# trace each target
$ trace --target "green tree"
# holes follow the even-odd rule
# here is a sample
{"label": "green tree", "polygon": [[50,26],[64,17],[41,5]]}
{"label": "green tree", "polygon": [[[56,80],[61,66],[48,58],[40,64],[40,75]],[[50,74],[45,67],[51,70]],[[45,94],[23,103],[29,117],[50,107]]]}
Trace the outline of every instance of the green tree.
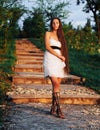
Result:
{"label": "green tree", "polygon": [[12,37],[10,36],[16,33],[15,30],[16,32],[17,23],[19,19],[23,14],[25,10],[24,9],[19,3],[18,0],[1,0],[0,3],[0,32],[4,33],[3,34],[4,43],[4,47],[6,47],[8,38],[10,37],[8,36]]}
{"label": "green tree", "polygon": [[81,2],[86,4],[85,5],[85,6],[83,10],[84,11],[87,13],[89,13],[91,11],[93,14],[94,19],[96,28],[96,30],[98,37],[98,42],[100,45],[100,0],[77,0],[77,2],[78,6]]}
{"label": "green tree", "polygon": [[91,34],[92,33],[92,29],[90,19],[87,19],[87,22],[84,27],[83,30],[87,33]]}
{"label": "green tree", "polygon": [[28,37],[41,38],[43,35],[45,31],[45,25],[43,17],[43,14],[42,14],[40,9],[36,8],[38,9],[34,9],[34,13],[33,11],[30,18],[30,16],[27,18],[25,20],[23,24],[23,30],[26,37]]}
{"label": "green tree", "polygon": [[58,17],[62,19],[66,19],[68,17],[68,13],[69,13],[67,9],[65,7],[69,5],[70,4],[66,1],[67,2],[63,2],[62,0],[61,1],[55,0],[38,0],[37,3],[37,5],[41,10],[44,17],[44,19],[47,23],[50,19],[51,20],[52,17]]}

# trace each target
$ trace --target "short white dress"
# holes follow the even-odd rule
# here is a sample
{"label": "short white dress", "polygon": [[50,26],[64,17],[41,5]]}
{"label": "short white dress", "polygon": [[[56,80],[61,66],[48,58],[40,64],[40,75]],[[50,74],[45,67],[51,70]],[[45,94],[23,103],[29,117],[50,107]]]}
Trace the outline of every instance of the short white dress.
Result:
{"label": "short white dress", "polygon": [[[66,62],[64,62],[60,59],[54,55],[50,53],[50,52],[46,50],[44,54],[44,59],[43,63],[44,71],[44,76],[45,78],[50,77],[57,77],[62,78],[66,77],[66,75],[64,71],[65,63]],[[50,46],[56,47],[54,48],[54,52],[55,51],[59,54],[61,54],[61,50],[58,48],[61,48],[61,42],[56,40],[52,38],[50,38]]]}

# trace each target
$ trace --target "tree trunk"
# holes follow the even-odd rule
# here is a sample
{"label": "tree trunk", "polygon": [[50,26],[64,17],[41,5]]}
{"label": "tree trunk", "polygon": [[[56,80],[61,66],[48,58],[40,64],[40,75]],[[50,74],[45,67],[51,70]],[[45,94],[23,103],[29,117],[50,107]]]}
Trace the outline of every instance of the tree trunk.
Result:
{"label": "tree trunk", "polygon": [[98,16],[95,11],[94,13],[93,11],[94,17],[94,18],[96,29],[97,34],[98,38],[98,44],[100,44],[100,21]]}
{"label": "tree trunk", "polygon": [[98,42],[100,45],[100,20],[98,20]]}

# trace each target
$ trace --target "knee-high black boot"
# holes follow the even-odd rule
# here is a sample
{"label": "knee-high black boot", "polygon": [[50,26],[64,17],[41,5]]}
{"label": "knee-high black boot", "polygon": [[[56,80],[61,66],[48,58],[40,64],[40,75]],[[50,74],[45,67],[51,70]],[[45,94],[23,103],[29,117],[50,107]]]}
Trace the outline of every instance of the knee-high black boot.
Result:
{"label": "knee-high black boot", "polygon": [[54,93],[52,93],[52,104],[50,112],[51,115],[56,115],[56,102]]}
{"label": "knee-high black boot", "polygon": [[59,118],[65,119],[65,118],[61,110],[60,105],[60,93],[59,92],[55,92],[54,94],[54,98],[56,103],[57,108],[56,113]]}

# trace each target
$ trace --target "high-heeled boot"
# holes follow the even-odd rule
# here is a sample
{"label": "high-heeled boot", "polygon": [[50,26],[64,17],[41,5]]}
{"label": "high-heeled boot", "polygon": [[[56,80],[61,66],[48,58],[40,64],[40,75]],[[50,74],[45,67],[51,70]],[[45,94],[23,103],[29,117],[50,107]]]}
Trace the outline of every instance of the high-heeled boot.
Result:
{"label": "high-heeled boot", "polygon": [[57,116],[58,117],[64,119],[65,119],[65,118],[61,110],[60,105],[60,100],[59,102],[60,98],[60,93],[59,92],[55,92],[54,95],[57,108],[56,112]]}
{"label": "high-heeled boot", "polygon": [[51,115],[56,115],[56,102],[55,97],[53,92],[52,97],[52,104],[50,112]]}

